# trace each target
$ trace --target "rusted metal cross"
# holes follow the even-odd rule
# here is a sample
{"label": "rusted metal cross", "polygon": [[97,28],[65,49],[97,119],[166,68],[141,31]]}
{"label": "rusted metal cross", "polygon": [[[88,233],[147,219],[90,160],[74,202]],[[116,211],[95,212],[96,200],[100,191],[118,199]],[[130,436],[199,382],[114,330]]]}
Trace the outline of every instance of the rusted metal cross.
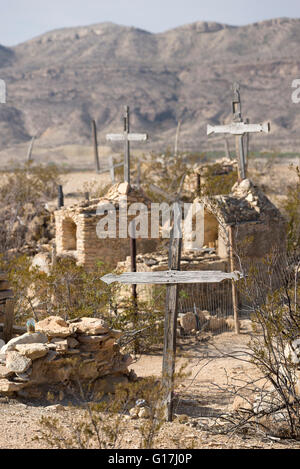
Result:
{"label": "rusted metal cross", "polygon": [[243,137],[250,133],[262,133],[260,132],[269,133],[270,131],[270,123],[266,122],[261,124],[249,124],[248,122],[244,122],[242,117],[241,108],[240,87],[238,83],[234,83],[233,88],[233,99],[232,103],[233,111],[233,122],[227,125],[212,126],[210,125],[207,126],[207,135],[216,134],[230,134],[236,136],[236,150],[238,162],[239,162],[238,167],[239,173],[238,177],[240,181],[247,177],[246,163],[244,147]]}
{"label": "rusted metal cross", "polygon": [[111,141],[124,141],[124,181],[130,183],[130,142],[144,142],[148,140],[148,135],[146,134],[130,133],[130,111],[128,106],[125,106],[124,121],[124,132],[120,134],[109,134],[106,136],[106,140]]}

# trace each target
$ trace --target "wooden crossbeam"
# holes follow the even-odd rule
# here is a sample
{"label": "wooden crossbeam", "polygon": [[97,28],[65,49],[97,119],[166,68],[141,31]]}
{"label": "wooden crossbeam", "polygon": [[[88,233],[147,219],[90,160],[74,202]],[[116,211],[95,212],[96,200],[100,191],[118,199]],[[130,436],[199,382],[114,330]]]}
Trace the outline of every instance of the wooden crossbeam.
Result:
{"label": "wooden crossbeam", "polygon": [[238,123],[234,123],[234,122],[227,125],[212,126],[210,125],[207,126],[207,135],[210,135],[214,133],[217,134],[243,135],[247,133],[270,133],[270,123],[266,122],[261,124],[247,124],[243,122]]}
{"label": "wooden crossbeam", "polygon": [[242,274],[237,271],[229,273],[217,271],[185,271],[167,270],[169,271],[145,272],[127,272],[119,275],[111,274],[107,274],[100,279],[107,284],[110,284],[116,282],[124,284],[177,284],[200,283],[218,283],[226,279],[234,280],[236,281],[242,278]]}
{"label": "wooden crossbeam", "polygon": [[147,141],[148,137],[148,135],[146,134],[108,134],[105,138],[109,141],[124,141],[128,140],[129,142],[138,141],[144,142]]}

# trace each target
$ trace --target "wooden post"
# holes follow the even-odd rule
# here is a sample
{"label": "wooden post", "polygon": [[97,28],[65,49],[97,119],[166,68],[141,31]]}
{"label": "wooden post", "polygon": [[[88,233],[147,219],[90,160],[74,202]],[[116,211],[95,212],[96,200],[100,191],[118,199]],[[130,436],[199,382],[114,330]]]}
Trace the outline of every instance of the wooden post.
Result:
{"label": "wooden post", "polygon": [[35,136],[33,136],[29,147],[28,149],[27,158],[27,162],[31,162],[32,160],[32,155],[33,149],[35,138]]}
{"label": "wooden post", "polygon": [[95,168],[98,173],[100,171],[100,167],[98,150],[97,131],[97,129],[95,120],[92,120],[92,124],[93,140],[94,152],[95,164]]}
{"label": "wooden post", "polygon": [[201,194],[201,176],[198,172],[197,174],[197,187],[196,192],[197,196],[200,196]]}
{"label": "wooden post", "polygon": [[63,207],[64,205],[64,200],[63,187],[62,185],[58,185],[58,207],[59,209]]}
{"label": "wooden post", "polygon": [[[130,237],[130,247],[131,267],[131,272],[136,272],[136,257],[137,253],[136,244],[135,231],[135,227],[133,228],[134,232]],[[133,284],[132,287],[132,295],[135,306],[137,307],[137,293],[136,284]]]}
{"label": "wooden post", "polygon": [[178,147],[179,137],[181,126],[181,120],[179,120],[177,127],[175,141],[175,143],[174,154],[176,158],[178,154]]}
{"label": "wooden post", "polygon": [[15,300],[13,299],[7,299],[5,305],[5,310],[4,308],[5,313],[4,317],[3,334],[3,339],[6,343],[13,338],[14,313]]}
{"label": "wooden post", "polygon": [[[240,334],[240,323],[238,315],[238,296],[235,282],[236,281],[232,280],[232,296],[233,310],[234,316],[235,330],[236,334]],[[230,225],[229,229],[229,233],[230,253],[230,266],[232,273],[234,270],[234,227]]]}
{"label": "wooden post", "polygon": [[[177,320],[178,304],[178,284],[172,284],[167,286],[164,337],[163,365],[162,368],[162,382],[165,389],[165,417],[166,421],[171,422],[173,418],[173,397],[174,375],[175,369],[176,347]],[[169,253],[169,269],[180,271],[181,250],[182,238],[174,238],[174,227],[171,234]]]}
{"label": "wooden post", "polygon": [[128,134],[130,133],[130,123],[129,106],[125,106],[124,123],[124,133],[127,137],[124,141],[124,158],[125,156],[124,163],[124,181],[129,183],[130,185],[130,146],[128,138]]}

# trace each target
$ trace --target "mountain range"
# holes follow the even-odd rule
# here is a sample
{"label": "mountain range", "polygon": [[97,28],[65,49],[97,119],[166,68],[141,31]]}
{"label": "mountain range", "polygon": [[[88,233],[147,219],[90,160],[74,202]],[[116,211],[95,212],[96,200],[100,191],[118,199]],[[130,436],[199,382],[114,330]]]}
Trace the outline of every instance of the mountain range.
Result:
{"label": "mountain range", "polygon": [[[300,105],[292,101],[293,81],[300,78],[300,19],[279,18],[239,27],[215,23],[197,22],[157,34],[134,28],[108,23],[52,31],[10,48],[0,46],[0,78],[5,80],[7,88],[7,103],[0,105],[0,164],[12,157],[23,158],[32,136],[36,136],[36,151],[47,160],[49,150],[53,156],[56,149],[75,147],[79,150],[92,144],[91,120],[96,119],[99,145],[106,146],[105,133],[123,131],[122,117],[124,104],[130,106],[132,131],[149,133],[149,142],[143,146],[137,143],[134,148],[143,151],[173,149],[177,125],[180,120],[179,151],[201,151],[223,147],[223,137],[206,137],[206,124],[223,124],[231,119],[232,83],[238,81],[241,87],[242,115],[253,123],[271,122],[271,134],[251,136],[251,148],[263,151],[298,152],[300,147]],[[234,141],[229,138],[230,144],[234,150]],[[115,150],[121,148],[115,143]]]}

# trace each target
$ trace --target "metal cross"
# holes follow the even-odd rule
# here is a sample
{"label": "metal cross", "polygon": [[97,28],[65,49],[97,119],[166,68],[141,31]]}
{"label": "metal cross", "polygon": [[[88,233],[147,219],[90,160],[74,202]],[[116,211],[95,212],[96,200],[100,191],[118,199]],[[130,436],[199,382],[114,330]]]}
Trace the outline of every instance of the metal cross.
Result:
{"label": "metal cross", "polygon": [[266,122],[262,124],[249,124],[248,121],[244,122],[242,118],[240,92],[240,87],[238,83],[234,83],[233,88],[233,99],[232,104],[233,118],[233,122],[227,125],[214,126],[208,125],[207,128],[207,135],[216,134],[230,134],[236,136],[236,151],[239,163],[239,180],[242,180],[246,178],[246,162],[245,157],[243,137],[250,133],[262,133],[260,132],[269,133],[270,131],[270,123]]}
{"label": "metal cross", "polygon": [[145,142],[148,138],[148,134],[140,134],[130,133],[130,120],[129,107],[125,105],[124,124],[124,132],[121,134],[109,134],[106,136],[106,140],[111,141],[124,141],[124,181],[130,183],[130,142]]}

